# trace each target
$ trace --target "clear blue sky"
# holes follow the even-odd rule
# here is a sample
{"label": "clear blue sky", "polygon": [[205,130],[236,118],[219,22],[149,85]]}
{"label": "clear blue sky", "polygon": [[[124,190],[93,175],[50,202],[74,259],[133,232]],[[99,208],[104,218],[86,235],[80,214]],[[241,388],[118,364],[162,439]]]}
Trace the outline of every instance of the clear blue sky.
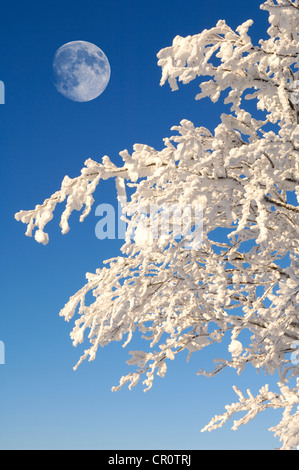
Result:
{"label": "clear blue sky", "polygon": [[[162,48],[170,45],[176,35],[192,35],[214,26],[219,19],[224,19],[234,28],[251,17],[254,21],[251,33],[255,40],[266,36],[267,14],[259,10],[260,0],[216,0],[212,2],[197,0],[148,1],[132,0],[87,0],[83,2],[64,0],[26,1],[12,0],[2,3],[0,18],[0,78],[6,85],[6,104],[0,106],[1,126],[1,285],[0,340],[4,341],[6,349],[6,365],[0,365],[0,449],[271,449],[280,445],[266,429],[278,422],[279,415],[266,413],[236,432],[230,430],[232,422],[214,433],[201,433],[200,429],[216,414],[223,413],[225,403],[238,400],[231,387],[234,383],[245,391],[250,385],[255,393],[268,379],[250,369],[240,378],[231,369],[212,379],[196,376],[198,368],[212,368],[210,351],[196,354],[187,365],[184,355],[169,365],[169,371],[164,379],[157,377],[153,388],[145,394],[139,385],[130,392],[125,388],[114,394],[110,390],[129,369],[125,362],[129,352],[117,343],[99,351],[95,362],[84,362],[75,373],[72,369],[84,348],[74,348],[69,337],[72,326],[57,315],[65,303],[85,282],[85,273],[102,266],[103,259],[119,255],[120,241],[99,241],[95,235],[96,217],[94,211],[97,204],[115,200],[115,184],[108,183],[100,186],[95,194],[96,204],[84,224],[80,224],[76,213],[71,218],[71,231],[63,237],[58,227],[60,207],[49,227],[50,243],[45,247],[24,235],[26,226],[14,220],[14,213],[22,209],[31,209],[59,188],[64,175],[77,176],[87,157],[100,161],[105,153],[119,163],[118,152],[126,148],[131,152],[133,143],[144,143],[161,149],[163,138],[171,135],[170,127],[185,118],[213,130],[219,122],[219,115],[224,109],[221,103],[214,105],[207,100],[197,103],[194,99],[198,86],[194,82],[173,93],[168,86],[159,87],[160,69],[157,65],[156,53]],[[108,57],[111,67],[111,80],[104,93],[96,100],[86,103],[71,102],[58,93],[52,83],[52,60],[55,52],[62,44],[75,40],[85,40],[98,45]],[[225,345],[214,352],[216,357],[226,355]]]}

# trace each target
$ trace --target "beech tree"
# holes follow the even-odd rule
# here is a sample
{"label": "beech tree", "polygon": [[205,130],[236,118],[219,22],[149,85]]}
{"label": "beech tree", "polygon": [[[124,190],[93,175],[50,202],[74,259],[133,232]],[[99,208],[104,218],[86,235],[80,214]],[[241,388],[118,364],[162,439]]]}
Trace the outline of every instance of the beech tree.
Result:
{"label": "beech tree", "polygon": [[[126,235],[120,256],[107,260],[104,267],[86,275],[87,283],[70,298],[59,314],[68,321],[77,315],[71,335],[74,347],[88,338],[89,344],[76,367],[86,358],[95,359],[98,348],[114,341],[122,341],[124,346],[129,344],[134,334],[141,333],[150,351],[130,351],[131,358],[128,363],[135,367],[134,371],[121,378],[117,390],[127,383],[130,389],[137,384],[142,375],[145,390],[151,389],[155,374],[164,378],[168,361],[184,351],[190,355],[230,336],[228,359],[215,360],[216,368],[198,373],[213,376],[229,366],[241,374],[249,363],[266,374],[277,374],[278,391],[270,391],[266,384],[255,397],[249,389],[246,397],[235,387],[239,400],[228,406],[222,416],[215,416],[203,430],[211,430],[221,426],[233,415],[241,411],[243,416],[232,425],[234,430],[266,409],[282,409],[282,419],[272,430],[282,443],[281,449],[299,449],[299,384],[298,373],[299,317],[298,310],[299,288],[298,233],[299,209],[299,79],[298,64],[299,0],[268,0],[260,6],[269,13],[268,38],[253,46],[248,31],[253,22],[248,20],[234,31],[222,20],[213,28],[192,36],[174,38],[172,46],[162,49],[157,56],[162,72],[161,85],[168,81],[172,90],[178,90],[178,83],[186,84],[198,77],[201,91],[194,99],[210,98],[213,103],[223,97],[231,112],[221,114],[221,123],[212,131],[184,120],[172,128],[173,136],[164,139],[164,147],[160,152],[147,145],[135,144],[131,156],[127,150],[119,152],[124,164],[118,167],[105,155],[100,164],[88,158],[79,176],[72,179],[65,175],[60,189],[33,210],[18,212],[14,217],[28,225],[26,235],[43,244],[48,243],[48,235],[44,230],[58,203],[66,203],[60,222],[62,234],[69,231],[68,219],[73,210],[82,211],[80,222],[88,215],[94,202],[93,194],[100,181],[115,178],[118,195],[127,225]],[[191,211],[189,228],[179,238],[175,236],[176,216],[170,213],[168,229],[152,237],[155,224],[173,203],[178,209],[202,207],[201,243],[194,237],[199,225]],[[228,236],[218,243],[213,236],[215,229],[226,229]],[[88,304],[85,299],[91,291],[94,301]],[[150,212],[153,205],[159,210]]]}

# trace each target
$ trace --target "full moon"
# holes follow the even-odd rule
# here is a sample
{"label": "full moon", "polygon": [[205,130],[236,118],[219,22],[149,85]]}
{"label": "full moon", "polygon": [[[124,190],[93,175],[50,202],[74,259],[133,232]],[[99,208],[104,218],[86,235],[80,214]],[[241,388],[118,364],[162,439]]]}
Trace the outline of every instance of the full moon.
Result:
{"label": "full moon", "polygon": [[84,41],[73,41],[63,45],[56,51],[53,62],[54,82],[57,91],[69,99],[74,101],[83,102],[90,101],[98,97],[106,88],[110,79],[111,70],[109,62],[106,56],[102,50],[94,44]]}

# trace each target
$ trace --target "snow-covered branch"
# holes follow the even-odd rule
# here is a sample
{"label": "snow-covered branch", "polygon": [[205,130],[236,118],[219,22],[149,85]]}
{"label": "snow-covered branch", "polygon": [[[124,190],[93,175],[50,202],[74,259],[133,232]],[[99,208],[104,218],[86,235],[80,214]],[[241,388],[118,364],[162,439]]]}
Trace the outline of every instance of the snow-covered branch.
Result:
{"label": "snow-covered branch", "polygon": [[239,398],[239,402],[228,405],[225,407],[227,411],[221,416],[216,415],[201,431],[211,431],[221,427],[235,414],[241,412],[247,412],[240,420],[235,420],[232,429],[237,430],[240,425],[246,424],[251,420],[255,418],[257,414],[268,409],[284,409],[283,418],[280,424],[269,429],[272,432],[283,441],[282,450],[291,450],[298,447],[299,419],[299,379],[297,379],[297,390],[291,390],[288,386],[280,384],[280,393],[272,393],[267,385],[261,388],[258,395],[254,397],[250,390],[247,390],[248,398],[245,398],[240,390],[234,386],[234,390]]}

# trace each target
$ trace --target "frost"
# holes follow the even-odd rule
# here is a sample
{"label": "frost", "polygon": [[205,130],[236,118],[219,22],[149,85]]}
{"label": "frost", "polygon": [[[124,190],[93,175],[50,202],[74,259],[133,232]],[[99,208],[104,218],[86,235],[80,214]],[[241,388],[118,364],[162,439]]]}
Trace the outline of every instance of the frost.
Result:
{"label": "frost", "polygon": [[35,240],[39,243],[41,243],[45,245],[48,243],[49,239],[48,234],[47,234],[40,229],[35,232]]}
{"label": "frost", "polygon": [[243,347],[242,348],[242,343],[236,340],[232,340],[228,348],[229,352],[233,355],[231,356],[239,356],[241,354]]}

